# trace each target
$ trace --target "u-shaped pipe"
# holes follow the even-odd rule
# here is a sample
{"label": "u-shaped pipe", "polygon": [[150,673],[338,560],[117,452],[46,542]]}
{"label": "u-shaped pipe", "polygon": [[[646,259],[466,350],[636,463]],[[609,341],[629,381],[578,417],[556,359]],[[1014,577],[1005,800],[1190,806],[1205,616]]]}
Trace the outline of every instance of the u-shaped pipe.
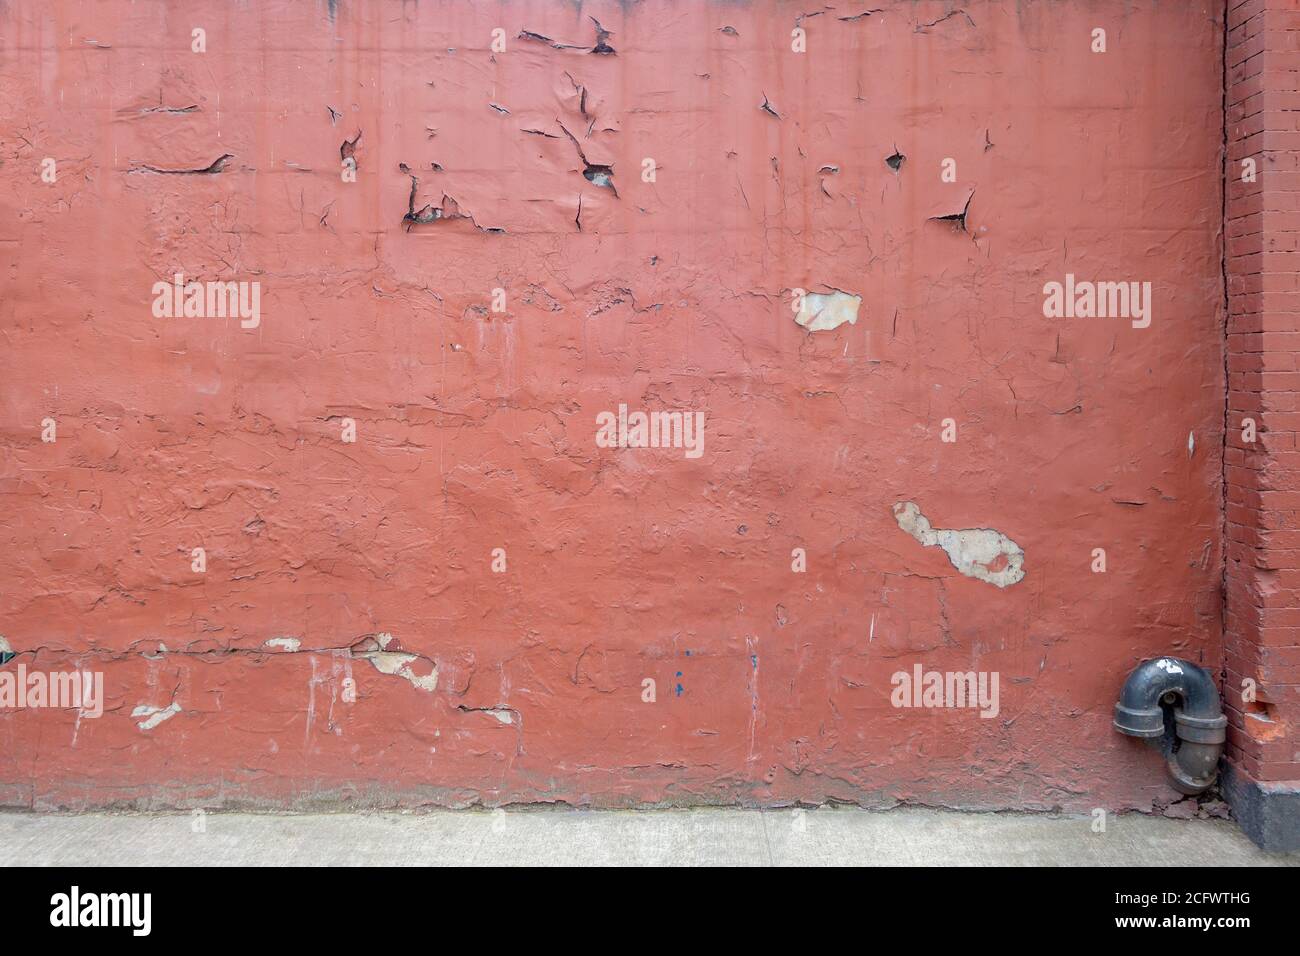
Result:
{"label": "u-shaped pipe", "polygon": [[1129,674],[1114,710],[1114,727],[1126,735],[1144,738],[1163,738],[1166,732],[1164,706],[1172,707],[1175,740],[1171,743],[1166,764],[1172,785],[1182,793],[1192,795],[1202,793],[1216,781],[1218,763],[1224,748],[1227,720],[1222,711],[1218,689],[1211,675],[1201,667],[1179,658],[1164,657],[1142,663]]}

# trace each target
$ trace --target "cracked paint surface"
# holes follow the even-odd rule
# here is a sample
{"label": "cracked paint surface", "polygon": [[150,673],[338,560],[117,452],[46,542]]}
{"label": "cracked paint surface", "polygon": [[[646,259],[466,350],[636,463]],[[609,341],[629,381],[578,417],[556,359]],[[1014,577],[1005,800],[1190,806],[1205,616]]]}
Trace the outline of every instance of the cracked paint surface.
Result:
{"label": "cracked paint surface", "polygon": [[[818,16],[787,3],[289,2],[10,0],[0,9],[0,631],[28,668],[103,670],[104,716],[90,721],[59,710],[0,712],[0,804],[20,806],[401,806],[552,801],[593,804],[856,802],[1072,809],[1146,807],[1166,792],[1160,767],[1110,732],[1110,705],[1136,661],[1172,653],[1218,667],[1224,369],[1221,260],[1222,4],[993,2],[830,4]],[[891,506],[909,500],[937,521],[1005,531],[1026,556],[1023,581],[991,588],[900,531]],[[1003,691],[997,720],[889,706],[890,675],[919,663],[929,670],[998,670]],[[1154,324],[1044,318],[1040,289],[1068,273],[1153,283]],[[595,415],[620,406],[705,412],[707,453],[595,447]],[[177,273],[203,281],[260,281],[261,321],[153,317],[149,289]],[[791,318],[791,289],[860,296],[856,319],[813,333]],[[1089,53],[1090,31],[1112,23],[1108,54]],[[207,28],[207,53],[190,52],[192,27]],[[1092,549],[1107,549],[1107,573],[1089,572]],[[799,15],[809,53],[789,52]],[[57,160],[57,182],[40,180],[42,158]],[[57,420],[57,442],[39,440],[44,418]]]}

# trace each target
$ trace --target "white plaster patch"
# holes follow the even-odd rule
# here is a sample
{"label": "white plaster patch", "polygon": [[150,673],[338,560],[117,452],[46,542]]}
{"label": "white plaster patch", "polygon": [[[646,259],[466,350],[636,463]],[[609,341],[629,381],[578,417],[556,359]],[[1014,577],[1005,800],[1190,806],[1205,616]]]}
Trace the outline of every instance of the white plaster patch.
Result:
{"label": "white plaster patch", "polygon": [[844,323],[856,324],[862,297],[835,290],[829,294],[807,293],[802,297],[795,321],[810,332],[833,330]]}
{"label": "white plaster patch", "polygon": [[[437,688],[438,672],[436,667],[432,667],[431,672],[425,676],[417,675],[410,666],[419,659],[416,655],[384,651],[368,651],[355,655],[367,660],[379,671],[384,674],[403,677],[418,689],[431,693]],[[381,647],[388,642],[382,640],[385,636],[391,642],[391,636],[379,635]]]}
{"label": "white plaster patch", "polygon": [[908,501],[895,504],[892,509],[898,525],[924,546],[938,546],[944,550],[953,566],[962,574],[1004,588],[1020,581],[1024,576],[1023,564],[1024,552],[1015,542],[994,529],[973,529],[955,530],[933,529],[915,502]]}
{"label": "white plaster patch", "polygon": [[137,706],[132,713],[132,717],[145,717],[148,718],[138,723],[138,727],[143,731],[149,731],[181,711],[180,705],[174,701],[170,706],[163,708],[144,705]]}
{"label": "white plaster patch", "polygon": [[1156,667],[1172,675],[1177,674],[1182,674],[1183,670],[1174,662],[1168,659],[1161,659],[1156,662]]}
{"label": "white plaster patch", "polygon": [[264,642],[265,647],[281,649],[290,652],[296,652],[300,649],[301,643],[299,639],[292,637],[275,637]]}

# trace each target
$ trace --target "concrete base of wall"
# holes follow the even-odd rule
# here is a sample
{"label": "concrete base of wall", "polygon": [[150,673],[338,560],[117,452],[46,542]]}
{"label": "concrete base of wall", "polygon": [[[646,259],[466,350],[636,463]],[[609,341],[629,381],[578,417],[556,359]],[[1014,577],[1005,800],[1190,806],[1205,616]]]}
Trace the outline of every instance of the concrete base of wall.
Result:
{"label": "concrete base of wall", "polygon": [[1105,832],[1096,832],[1091,814],[968,813],[912,808],[872,811],[850,807],[768,810],[726,808],[638,811],[586,811],[551,806],[492,810],[439,810],[405,813],[258,814],[241,813],[174,814],[57,814],[0,812],[0,865],[41,866],[268,866],[911,866],[1296,866],[1300,860],[1259,851],[1239,829],[1225,820],[1174,820],[1137,813],[1107,815]]}
{"label": "concrete base of wall", "polygon": [[1222,792],[1232,808],[1234,816],[1247,835],[1261,848],[1270,852],[1294,852],[1300,850],[1300,780],[1277,782],[1257,782],[1229,761],[1225,761],[1222,783]]}

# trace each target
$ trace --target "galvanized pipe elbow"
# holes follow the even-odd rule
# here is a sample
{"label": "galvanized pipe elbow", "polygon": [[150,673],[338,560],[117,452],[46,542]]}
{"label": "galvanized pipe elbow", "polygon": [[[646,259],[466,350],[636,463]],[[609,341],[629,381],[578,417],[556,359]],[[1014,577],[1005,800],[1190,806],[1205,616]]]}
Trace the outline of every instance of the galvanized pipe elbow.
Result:
{"label": "galvanized pipe elbow", "polygon": [[1211,675],[1201,667],[1179,658],[1164,657],[1142,663],[1129,674],[1114,710],[1114,726],[1120,732],[1130,736],[1152,739],[1166,738],[1165,708],[1172,709],[1174,738],[1167,742],[1167,768],[1171,784],[1182,793],[1192,795],[1202,793],[1216,781],[1218,763],[1224,748],[1227,720],[1222,711],[1218,689]]}

